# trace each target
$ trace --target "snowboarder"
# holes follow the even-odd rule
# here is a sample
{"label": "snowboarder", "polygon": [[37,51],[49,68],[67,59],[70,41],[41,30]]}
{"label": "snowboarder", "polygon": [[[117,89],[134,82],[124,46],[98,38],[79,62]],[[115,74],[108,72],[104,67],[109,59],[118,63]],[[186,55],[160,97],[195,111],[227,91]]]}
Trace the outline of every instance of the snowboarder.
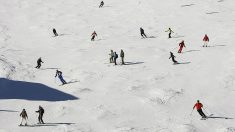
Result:
{"label": "snowboarder", "polygon": [[124,62],[124,51],[121,49],[120,55],[122,63],[122,65],[126,64]]}
{"label": "snowboarder", "polygon": [[37,61],[37,65],[38,66],[34,67],[39,69],[41,67],[41,63],[44,63],[41,58],[41,56]]}
{"label": "snowboarder", "polygon": [[172,52],[170,52],[170,56],[169,59],[173,58],[172,59],[172,61],[175,63],[179,63],[174,59],[176,58]]}
{"label": "snowboarder", "polygon": [[178,53],[181,53],[183,48],[184,47],[185,47],[184,41],[183,39],[181,43],[179,43],[180,49],[179,47]]}
{"label": "snowboarder", "polygon": [[94,31],[91,36],[92,36],[91,41],[94,41],[95,37],[96,35],[97,37],[97,33]]}
{"label": "snowboarder", "polygon": [[56,70],[56,75],[55,76],[56,78],[58,74],[58,77],[62,83],[62,85],[67,84],[67,82],[63,79],[62,72],[58,70]]}
{"label": "snowboarder", "polygon": [[99,8],[103,7],[104,3],[105,2],[101,1]]}
{"label": "snowboarder", "polygon": [[168,37],[169,38],[171,38],[171,33],[174,33],[171,29],[170,27],[167,31],[164,32],[169,32]]}
{"label": "snowboarder", "polygon": [[110,63],[113,63],[114,61],[114,53],[112,49],[110,55],[109,53],[110,57]]}
{"label": "snowboarder", "polygon": [[118,57],[118,55],[115,51],[114,53],[114,61],[115,65],[117,65],[116,61]]}
{"label": "snowboarder", "polygon": [[194,111],[195,106],[198,112],[202,117],[203,118],[207,118],[207,116],[203,113],[202,108],[203,106],[199,101],[198,99],[197,102],[194,106],[193,109]]}
{"label": "snowboarder", "polygon": [[203,39],[204,43],[203,47],[207,47],[208,41],[209,43],[209,37],[207,35],[206,33]]}
{"label": "snowboarder", "polygon": [[141,26],[140,28],[140,33],[143,38],[147,38],[146,33],[145,35],[144,30]]}
{"label": "snowboarder", "polygon": [[41,106],[39,106],[39,110],[34,112],[40,113],[39,114],[38,119],[39,123],[37,124],[44,124],[44,122],[42,118],[43,118],[44,110]]}
{"label": "snowboarder", "polygon": [[21,113],[20,114],[20,115],[22,119],[20,125],[21,127],[23,122],[25,119],[25,127],[27,124],[27,120],[28,118],[27,113],[25,109],[23,109]]}
{"label": "snowboarder", "polygon": [[53,32],[55,36],[58,36],[57,32],[55,28],[53,28]]}

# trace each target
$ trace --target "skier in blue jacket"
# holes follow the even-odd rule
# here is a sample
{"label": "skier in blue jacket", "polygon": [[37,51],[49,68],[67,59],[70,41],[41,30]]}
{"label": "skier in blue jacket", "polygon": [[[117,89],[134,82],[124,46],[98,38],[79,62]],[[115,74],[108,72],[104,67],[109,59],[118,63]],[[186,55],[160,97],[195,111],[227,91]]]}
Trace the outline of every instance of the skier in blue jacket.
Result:
{"label": "skier in blue jacket", "polygon": [[58,77],[62,83],[62,85],[67,84],[67,82],[63,79],[62,72],[58,70],[56,70],[56,75],[55,76],[56,78],[58,74]]}

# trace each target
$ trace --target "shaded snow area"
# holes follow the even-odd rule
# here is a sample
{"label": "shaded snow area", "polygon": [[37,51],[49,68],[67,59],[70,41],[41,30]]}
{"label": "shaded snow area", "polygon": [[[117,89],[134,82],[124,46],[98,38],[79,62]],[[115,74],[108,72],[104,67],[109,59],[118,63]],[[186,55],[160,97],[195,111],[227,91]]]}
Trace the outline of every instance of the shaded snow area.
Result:
{"label": "shaded snow area", "polygon": [[[235,76],[235,0],[229,0],[110,0],[104,1],[104,7],[98,8],[101,1],[93,0],[0,0],[0,132],[235,132]],[[199,98],[203,106],[203,110],[206,115],[212,115],[204,121],[196,110],[192,111],[194,105]],[[18,126],[21,121],[20,114],[22,109],[26,109],[28,116],[28,126]],[[119,54],[116,66],[108,61],[111,48]],[[43,117],[45,124],[38,124],[38,115],[37,111],[40,104],[45,110]],[[62,85],[56,74],[57,69],[63,72],[63,77],[69,84]],[[122,48],[125,53],[125,59],[126,65],[121,65],[120,52]],[[209,37],[208,47],[203,47],[203,38],[206,33]],[[170,55],[170,51],[174,53],[179,64],[173,64]],[[144,29],[148,38],[144,39],[140,36],[140,26]],[[179,44],[183,39],[186,47],[178,54]],[[35,69],[39,56],[43,62],[40,69]],[[91,34],[95,30],[97,34],[95,41],[91,41]],[[168,31],[169,26],[173,31],[172,38],[168,39]],[[52,31],[54,27],[59,35],[55,37]]]}

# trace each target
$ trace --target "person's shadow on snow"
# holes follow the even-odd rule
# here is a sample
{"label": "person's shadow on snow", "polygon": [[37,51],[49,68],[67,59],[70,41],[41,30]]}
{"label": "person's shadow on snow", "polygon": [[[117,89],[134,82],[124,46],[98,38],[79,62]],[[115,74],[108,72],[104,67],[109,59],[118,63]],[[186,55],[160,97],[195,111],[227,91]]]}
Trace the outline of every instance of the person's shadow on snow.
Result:
{"label": "person's shadow on snow", "polygon": [[174,65],[183,64],[190,64],[192,62],[178,62],[174,63]]}
{"label": "person's shadow on snow", "polygon": [[125,65],[130,65],[143,64],[145,62],[125,62],[124,66]]}

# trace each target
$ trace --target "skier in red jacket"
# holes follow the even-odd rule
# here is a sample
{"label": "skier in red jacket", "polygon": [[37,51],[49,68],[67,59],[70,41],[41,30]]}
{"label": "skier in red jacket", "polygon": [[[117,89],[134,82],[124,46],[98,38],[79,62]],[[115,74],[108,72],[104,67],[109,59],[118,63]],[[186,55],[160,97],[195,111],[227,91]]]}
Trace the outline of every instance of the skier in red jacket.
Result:
{"label": "skier in red jacket", "polygon": [[203,39],[204,43],[203,47],[207,47],[208,41],[209,43],[209,37],[207,35],[206,33]]}
{"label": "skier in red jacket", "polygon": [[199,101],[198,99],[197,102],[194,106],[193,108],[194,110],[195,106],[198,112],[202,117],[203,118],[207,118],[207,116],[203,113],[202,108],[203,106]]}
{"label": "skier in red jacket", "polygon": [[178,53],[181,53],[183,48],[184,47],[185,47],[184,41],[183,39],[181,43],[179,43],[180,49],[179,47]]}

